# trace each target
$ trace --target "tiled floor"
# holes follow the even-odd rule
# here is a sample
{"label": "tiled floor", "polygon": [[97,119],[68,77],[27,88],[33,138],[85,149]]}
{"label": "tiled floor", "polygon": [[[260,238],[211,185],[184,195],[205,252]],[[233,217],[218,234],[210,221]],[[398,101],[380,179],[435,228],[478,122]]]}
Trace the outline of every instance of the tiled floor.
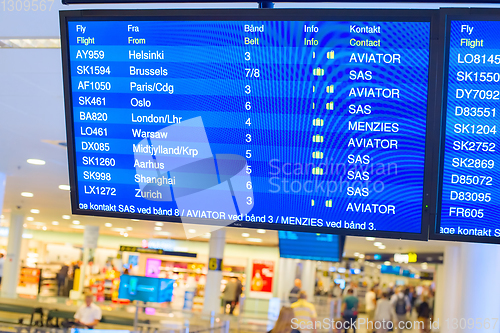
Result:
{"label": "tiled floor", "polygon": [[[156,309],[149,309],[149,315],[141,313],[139,318],[146,319],[150,319],[160,331],[167,331],[173,333],[184,333],[186,328],[189,324],[189,331],[194,332],[201,331],[209,333],[224,333],[225,329],[219,328],[229,319],[231,332],[267,332],[273,327],[274,323],[268,320],[266,313],[244,313],[238,316],[238,308],[235,312],[234,316],[220,314],[216,316],[213,326],[219,329],[210,330],[210,316],[203,315],[187,311],[173,310],[167,307],[161,307]],[[43,308],[52,309],[57,308],[61,310],[72,311],[76,311],[79,304],[77,302],[66,299],[65,298],[47,298],[37,301],[30,299],[19,299],[15,300],[16,304],[31,306],[39,306]],[[102,306],[103,310],[103,315],[119,316],[125,318],[134,318],[135,306],[128,306],[107,304]],[[330,333],[332,332],[325,323],[332,323],[329,319],[328,310],[323,311],[318,308],[318,320],[322,325],[317,331],[317,333]],[[96,328],[105,329],[112,329],[131,330],[134,328],[125,326],[105,324],[101,324]],[[357,333],[369,333],[365,325],[361,325],[366,319],[366,315],[360,314]],[[11,318],[28,317],[30,316],[10,313],[8,312],[0,312],[0,318]],[[417,329],[403,331],[407,333],[421,332]],[[7,302],[7,300],[0,298],[0,303]],[[412,317],[411,320],[417,320]]]}

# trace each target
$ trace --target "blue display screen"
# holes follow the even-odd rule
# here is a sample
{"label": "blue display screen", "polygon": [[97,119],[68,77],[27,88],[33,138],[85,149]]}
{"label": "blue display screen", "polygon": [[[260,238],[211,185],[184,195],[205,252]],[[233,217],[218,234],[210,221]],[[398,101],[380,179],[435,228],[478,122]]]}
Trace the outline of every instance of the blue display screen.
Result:
{"label": "blue display screen", "polygon": [[275,224],[297,228],[317,227],[324,233],[378,231],[421,234],[422,230],[422,209],[429,66],[430,22],[342,21],[154,21],[153,20],[131,20],[67,21],[67,54],[70,85],[70,125],[73,143],[70,149],[73,172],[74,207],[81,213],[143,219],[196,218],[217,220],[229,224],[235,221],[258,224],[261,229]]}
{"label": "blue display screen", "polygon": [[381,265],[381,272],[382,274],[386,274],[401,275],[401,267],[399,266]]}
{"label": "blue display screen", "polygon": [[158,302],[156,303],[169,302],[172,300],[174,279],[163,279],[140,276],[122,275],[120,279],[119,293],[118,297],[121,299],[136,300],[146,302]]}
{"label": "blue display screen", "polygon": [[497,154],[500,141],[497,135],[497,123],[496,108],[500,99],[500,74],[498,70],[500,63],[499,45],[500,37],[497,32],[500,27],[500,21],[464,21],[452,20],[450,24],[449,45],[447,56],[448,66],[447,73],[447,102],[444,106],[446,114],[442,188],[441,220],[437,232],[450,238],[459,238],[463,240],[478,237],[487,242],[500,237],[500,194],[495,188],[495,178],[498,179],[498,167],[500,160]]}
{"label": "blue display screen", "polygon": [[309,260],[314,260],[335,262],[339,262],[342,257],[343,246],[345,237],[337,235],[327,234],[304,233],[300,232],[284,231],[278,231],[280,257]]}

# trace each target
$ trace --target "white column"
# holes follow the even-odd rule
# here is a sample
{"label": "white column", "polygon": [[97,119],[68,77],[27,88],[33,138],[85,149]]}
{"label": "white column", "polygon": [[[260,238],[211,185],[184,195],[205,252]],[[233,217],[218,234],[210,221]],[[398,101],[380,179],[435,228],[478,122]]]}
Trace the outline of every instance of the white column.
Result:
{"label": "white column", "polygon": [[84,285],[88,268],[88,264],[90,257],[90,249],[96,249],[97,247],[99,232],[99,226],[94,226],[86,225],[84,230],[83,247],[83,262],[80,268],[79,288],[78,291],[81,295],[85,287]]}
{"label": "white column", "polygon": [[443,312],[445,299],[444,298],[444,292],[446,281],[444,271],[444,265],[436,265],[435,267],[434,278],[436,289],[434,303],[434,315],[435,319],[440,318],[440,322],[444,321],[443,320]]}
{"label": "white column", "polygon": [[24,217],[23,215],[13,213],[11,214],[7,247],[7,254],[4,260],[2,282],[1,286],[2,296],[9,298],[14,298],[17,296],[16,289],[19,281],[21,245],[22,240]]}
{"label": "white column", "polygon": [[448,245],[445,247],[443,265],[438,270],[438,278],[436,286],[435,305],[435,317],[439,319],[439,328],[441,333],[454,333],[455,331],[444,324],[447,318],[458,318],[459,312],[458,306],[461,301],[460,299],[461,277],[459,273],[460,269],[460,252],[461,254],[460,243],[451,243],[454,245]]}
{"label": "white column", "polygon": [[296,268],[296,264],[295,259],[283,258],[279,258],[279,273],[277,277],[279,281],[278,286],[278,296],[282,300],[288,300],[288,298],[290,291],[293,287],[295,278]]}
{"label": "white column", "polygon": [[287,263],[285,258],[279,258],[278,264],[279,268],[279,274],[275,275],[278,281],[279,281],[277,285],[277,297],[281,299],[285,299],[285,286],[283,282],[284,280],[283,276],[287,274]]}
{"label": "white column", "polygon": [[[221,306],[220,291],[222,276],[222,270],[209,270],[207,272],[207,276],[205,290],[203,313],[210,314],[213,310],[217,315],[220,311]],[[213,259],[222,260],[224,255],[225,239],[226,232],[224,228],[221,228],[211,233],[211,237],[209,243],[209,265],[211,260],[215,260]]]}
{"label": "white column", "polygon": [[[500,246],[496,245],[485,244],[463,243],[460,250],[461,264],[460,270],[461,282],[461,287],[455,292],[461,294],[461,300],[456,304],[459,304],[459,313],[458,320],[464,317],[466,321],[470,319],[476,321],[476,317],[483,321],[487,318],[499,318],[500,314],[500,285],[499,281],[500,271]],[[481,328],[475,327],[470,330],[467,326],[464,330],[460,328],[460,322],[458,322],[459,328],[454,330],[456,332],[485,332],[496,333],[500,332],[500,325],[497,321],[495,328],[493,330],[493,324],[495,320],[493,319],[489,328],[484,328],[484,321]],[[446,300],[448,305],[454,304],[450,301]]]}
{"label": "white column", "polygon": [[303,260],[302,285],[302,290],[306,292],[308,301],[312,302],[314,299],[314,295],[316,275],[316,261],[308,260]]}
{"label": "white column", "polygon": [[6,184],[6,176],[4,173],[0,173],[0,215],[2,215],[3,206],[4,196]]}

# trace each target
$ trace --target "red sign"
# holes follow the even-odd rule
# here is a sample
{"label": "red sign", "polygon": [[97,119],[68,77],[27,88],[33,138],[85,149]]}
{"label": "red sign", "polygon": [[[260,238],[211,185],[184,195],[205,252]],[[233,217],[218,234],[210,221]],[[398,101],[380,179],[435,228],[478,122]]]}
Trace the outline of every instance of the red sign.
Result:
{"label": "red sign", "polygon": [[274,261],[253,260],[252,264],[253,264],[252,272],[251,287],[251,291],[260,292],[267,292],[271,293],[272,289],[274,273]]}

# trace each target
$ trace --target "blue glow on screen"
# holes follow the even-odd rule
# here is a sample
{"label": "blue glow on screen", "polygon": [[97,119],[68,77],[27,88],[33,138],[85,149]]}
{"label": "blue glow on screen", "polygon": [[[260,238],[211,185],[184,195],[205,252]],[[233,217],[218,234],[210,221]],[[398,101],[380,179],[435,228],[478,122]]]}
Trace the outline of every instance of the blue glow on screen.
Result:
{"label": "blue glow on screen", "polygon": [[381,273],[384,274],[401,275],[401,267],[399,266],[381,265]]}
{"label": "blue glow on screen", "polygon": [[[244,204],[252,205],[251,212],[237,219],[248,222],[265,223],[320,227],[327,232],[344,229],[421,233],[428,78],[430,22],[200,21],[113,21],[69,21],[68,26],[72,108],[77,186],[77,203],[80,209],[94,212],[136,213],[138,219],[150,215],[201,216],[188,205],[181,209],[177,201],[146,200],[138,182],[133,147],[147,136],[179,121],[201,117],[212,154],[234,154],[245,157],[251,181],[242,184],[254,192],[236,210],[241,213]],[[221,219],[231,219],[227,213],[216,215]],[[247,31],[249,26],[257,27],[263,31]]]}
{"label": "blue glow on screen", "polygon": [[169,302],[172,300],[174,279],[164,279],[139,276],[123,275],[120,277],[119,296],[120,299],[137,300],[145,302],[156,302],[160,303],[165,302]]}
{"label": "blue glow on screen", "polygon": [[314,260],[336,262],[340,261],[341,257],[340,239],[340,235],[307,233],[287,231],[278,231],[280,257],[309,260]]}
{"label": "blue glow on screen", "polygon": [[500,193],[497,185],[499,161],[498,152],[500,142],[497,124],[498,112],[497,107],[500,96],[498,67],[500,63],[500,56],[498,52],[500,21],[451,21],[449,52],[448,83],[445,132],[446,136],[444,150],[442,200],[440,229],[437,233],[465,236],[500,237]]}

